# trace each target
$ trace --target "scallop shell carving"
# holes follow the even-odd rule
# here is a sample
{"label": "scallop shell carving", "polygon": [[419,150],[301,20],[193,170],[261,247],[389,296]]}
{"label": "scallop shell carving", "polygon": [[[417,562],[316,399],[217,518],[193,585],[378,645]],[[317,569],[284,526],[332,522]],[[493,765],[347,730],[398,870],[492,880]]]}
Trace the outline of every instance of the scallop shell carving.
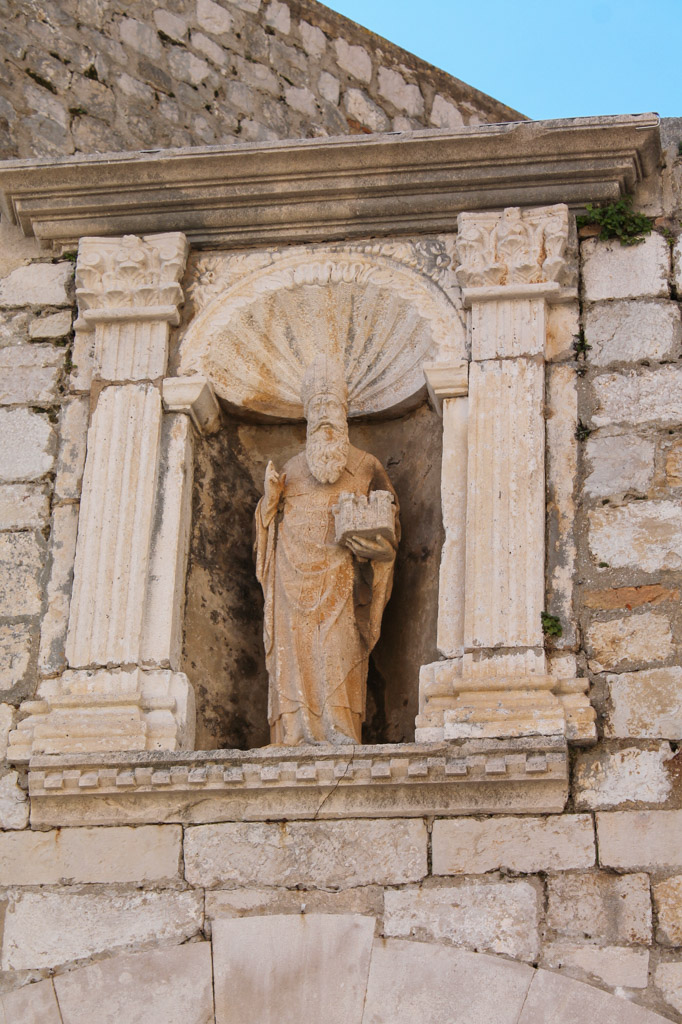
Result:
{"label": "scallop shell carving", "polygon": [[424,387],[423,362],[430,359],[465,358],[465,330],[458,311],[440,289],[426,277],[390,259],[365,254],[331,253],[322,258],[318,251],[313,255],[299,255],[243,278],[212,301],[190,326],[181,344],[179,374],[201,374],[209,379],[218,395],[236,407],[279,418],[300,419],[303,413],[299,392],[306,367],[320,350],[337,356],[345,366],[351,416],[381,412],[400,405]]}

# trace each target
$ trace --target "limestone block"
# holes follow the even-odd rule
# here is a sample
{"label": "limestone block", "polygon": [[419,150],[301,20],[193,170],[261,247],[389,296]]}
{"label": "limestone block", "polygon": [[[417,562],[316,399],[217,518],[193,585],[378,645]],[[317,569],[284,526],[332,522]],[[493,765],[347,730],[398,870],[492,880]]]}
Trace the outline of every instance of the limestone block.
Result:
{"label": "limestone block", "polygon": [[63,1019],[60,1012],[56,997],[52,979],[48,978],[33,984],[30,984],[0,996],[0,1011],[4,1011],[3,1024],[63,1024]]}
{"label": "limestone block", "polygon": [[581,247],[584,298],[589,302],[612,299],[668,298],[668,278],[670,263],[670,251],[666,241],[660,234],[652,233],[639,244],[632,246],[622,246],[619,241],[601,241],[597,239],[587,239]]}
{"label": "limestone block", "polygon": [[592,672],[612,670],[630,663],[644,664],[662,662],[671,657],[675,651],[672,638],[671,623],[667,615],[645,612],[640,614],[606,621],[593,621],[587,630],[586,637],[588,648],[592,656],[589,663]]}
{"label": "limestone block", "polygon": [[186,830],[184,851],[187,879],[191,884],[212,887],[223,885],[293,885],[345,889],[359,885],[376,884],[395,885],[423,878],[427,874],[426,853],[427,835],[423,820],[347,820],[269,824],[230,823],[192,827]]}
{"label": "limestone block", "polygon": [[318,112],[316,100],[314,93],[306,87],[297,87],[285,85],[284,91],[286,103],[294,109],[310,117],[315,117]]}
{"label": "limestone block", "polygon": [[574,358],[575,353],[574,345],[580,330],[580,310],[578,302],[564,302],[549,306],[546,313],[546,328],[545,357],[548,362],[554,362]]}
{"label": "limestone block", "polygon": [[157,29],[161,31],[175,41],[179,42],[185,39],[188,29],[188,24],[185,18],[177,14],[161,9],[156,9],[153,13],[153,19]]}
{"label": "limestone block", "polygon": [[[546,426],[546,450],[548,538],[548,588],[546,610],[560,619],[563,627],[562,643],[569,645],[575,643],[575,615],[573,611],[573,595],[576,554],[575,527],[575,482],[578,470],[578,446],[576,442],[578,418],[577,376],[572,366],[549,366],[547,375]],[[550,307],[550,312],[562,307]]]}
{"label": "limestone block", "polygon": [[8,736],[10,731],[13,727],[15,710],[12,705],[5,703],[0,703],[0,761],[5,759],[7,751]]}
{"label": "limestone block", "polygon": [[624,424],[658,424],[665,427],[678,425],[682,420],[682,371],[677,366],[667,365],[656,369],[645,369],[639,372],[611,373],[599,376],[593,382],[593,389],[596,401],[596,409],[591,419],[592,425],[597,427]]}
{"label": "limestone block", "polygon": [[459,109],[441,94],[437,93],[433,101],[432,107],[429,119],[431,125],[441,128],[456,128],[464,125],[464,119]]}
{"label": "limestone block", "polygon": [[646,359],[657,361],[674,360],[679,357],[682,340],[682,321],[677,303],[669,302],[637,301],[616,301],[588,306],[585,315],[585,338],[590,347],[587,361],[594,366],[606,366],[615,362],[639,362]]}
{"label": "limestone block", "polygon": [[167,881],[178,879],[183,830],[177,825],[147,825],[138,827],[88,828],[71,828],[44,832],[31,831],[0,836],[0,875],[6,885],[35,885],[89,883],[111,883]]}
{"label": "limestone block", "polygon": [[191,39],[192,47],[220,67],[224,66],[226,62],[226,54],[222,47],[220,46],[207,36],[199,32],[192,32]]}
{"label": "limestone block", "polygon": [[216,1024],[297,1024],[303,1020],[312,1024],[360,1024],[365,996],[375,922],[371,918],[348,915],[299,915],[217,920],[213,926],[213,951],[215,978]]}
{"label": "limestone block", "polygon": [[24,343],[28,337],[28,326],[30,319],[30,314],[25,311],[4,311],[0,310],[0,346],[15,345]]}
{"label": "limestone block", "polygon": [[334,106],[338,106],[340,91],[340,84],[339,80],[327,72],[322,71],[318,81],[318,88],[322,97]]}
{"label": "limestone block", "polygon": [[199,933],[203,919],[203,894],[191,892],[144,892],[81,894],[46,892],[37,893],[27,892],[17,896],[10,905],[5,920],[1,967],[5,970],[50,968],[107,951],[111,952],[137,946],[178,944]]}
{"label": "limestone block", "polygon": [[323,55],[326,49],[326,36],[322,30],[302,20],[299,24],[299,30],[303,47],[310,56],[319,57]]}
{"label": "limestone block", "polygon": [[663,945],[670,946],[682,946],[682,875],[672,877],[653,885],[653,898],[658,920],[656,931],[656,940]]}
{"label": "limestone block", "polygon": [[120,40],[125,45],[147,57],[157,59],[161,57],[163,50],[158,35],[151,26],[129,17],[124,17],[119,23]]}
{"label": "limestone block", "polygon": [[214,1024],[211,949],[209,942],[196,942],[168,949],[120,956],[56,976],[55,983],[63,1024],[148,1024]]}
{"label": "limestone block", "polygon": [[602,866],[633,870],[661,870],[682,868],[682,810],[645,810],[597,812],[597,831],[600,862]]}
{"label": "limestone block", "polygon": [[503,869],[526,873],[589,867],[595,863],[594,835],[591,819],[588,815],[564,815],[541,818],[496,817],[480,820],[466,817],[434,821],[432,837],[432,871],[434,875],[477,873]]}
{"label": "limestone block", "polygon": [[584,939],[596,939],[613,944],[637,943],[647,945],[651,942],[652,918],[649,879],[646,874],[615,875],[600,872],[585,874],[557,874],[547,878],[547,926],[562,936]]}
{"label": "limestone block", "polygon": [[0,405],[29,404],[49,405],[57,401],[57,387],[65,354],[65,349],[46,344],[17,346],[0,349]]}
{"label": "limestone block", "polygon": [[585,607],[606,610],[622,609],[626,608],[630,610],[647,605],[656,605],[669,601],[678,601],[680,596],[679,590],[667,588],[658,584],[630,587],[622,587],[591,591],[585,593],[582,600]]}
{"label": "limestone block", "polygon": [[196,15],[198,23],[204,30],[216,35],[227,33],[231,30],[233,20],[232,17],[224,7],[209,0],[197,0],[196,11]]}
{"label": "limestone block", "polygon": [[74,339],[72,351],[72,360],[73,366],[69,381],[70,391],[88,391],[91,386],[94,369],[94,357],[95,331],[77,329],[74,333]]}
{"label": "limestone block", "polygon": [[7,484],[0,486],[0,530],[42,528],[46,523],[49,513],[49,500],[45,484]]}
{"label": "limestone block", "polygon": [[0,625],[0,689],[9,690],[25,678],[30,663],[32,647],[32,632],[29,624],[18,622],[13,623],[4,623]]}
{"label": "limestone block", "polygon": [[669,1024],[667,1019],[625,999],[599,990],[591,985],[540,968],[533,978],[518,1024],[573,1024],[577,1021],[598,1021],[602,1024]]}
{"label": "limestone block", "polygon": [[[25,829],[28,823],[29,815],[29,803],[26,793],[18,784],[18,773],[13,771],[0,778],[0,829],[9,830],[16,830]],[[0,840],[12,837],[0,833]],[[7,884],[3,878],[3,884]],[[0,873],[0,878],[4,877]]]}
{"label": "limestone block", "polygon": [[413,890],[385,890],[384,934],[388,937],[412,937],[450,942],[458,946],[507,955],[516,959],[535,960],[539,949],[538,918],[538,891],[528,882],[490,883],[481,881],[464,883],[456,886]]}
{"label": "limestone block", "polygon": [[89,404],[86,398],[73,398],[63,405],[60,420],[60,443],[56,467],[55,496],[56,500],[71,500],[79,498],[85,462],[87,433],[89,418]]}
{"label": "limestone block", "polygon": [[258,916],[269,914],[352,914],[381,919],[383,912],[383,889],[379,886],[363,886],[332,893],[322,890],[291,890],[283,888],[267,889],[250,889],[208,890],[205,899],[206,928],[210,930],[213,919]]}
{"label": "limestone block", "polygon": [[591,471],[584,484],[586,493],[591,497],[622,496],[629,492],[640,494],[647,494],[653,480],[654,471],[655,441],[631,435],[604,436],[590,437],[585,446],[585,452]]}
{"label": "limestone block", "polygon": [[660,963],[656,969],[654,977],[654,983],[666,1002],[682,1014],[682,962],[670,962],[668,963]]}
{"label": "limestone block", "polygon": [[682,566],[682,509],[677,501],[641,501],[619,507],[595,509],[589,513],[589,544],[595,560],[611,568],[637,568],[647,572],[656,572],[669,569],[678,571]]}
{"label": "limestone block", "polygon": [[428,944],[389,939],[375,941],[369,974],[363,1024],[414,1024],[418,1021],[440,1024],[516,1024],[532,977],[532,969],[528,965]]}
{"label": "limestone block", "polygon": [[409,84],[399,72],[388,68],[380,67],[378,73],[378,89],[381,96],[393,104],[393,106],[411,116],[420,117],[424,112],[424,100],[418,85],[414,84]]}
{"label": "limestone block", "polygon": [[611,708],[607,711],[604,729],[607,737],[623,738],[682,739],[682,668],[678,666],[607,676],[607,683]]}
{"label": "limestone block", "polygon": [[391,122],[382,109],[376,104],[362,91],[358,89],[351,88],[346,91],[344,100],[347,114],[364,126],[376,132],[387,131]]}
{"label": "limestone block", "polygon": [[265,11],[265,22],[285,34],[290,33],[291,23],[290,9],[287,4],[279,2],[279,0],[270,0]]}
{"label": "limestone block", "polygon": [[0,281],[0,307],[35,306],[71,306],[71,299],[68,293],[73,275],[73,265],[69,262],[55,263],[36,263],[18,268]]}
{"label": "limestone block", "polygon": [[682,442],[679,441],[672,444],[666,456],[666,479],[669,486],[674,487],[682,487]]}
{"label": "limestone block", "polygon": [[674,281],[678,294],[682,294],[682,237],[678,237],[673,253],[673,273]]}
{"label": "limestone block", "polygon": [[71,330],[72,324],[72,314],[70,310],[64,310],[33,320],[29,328],[29,335],[32,340],[37,340],[60,339],[68,335]]}
{"label": "limestone block", "polygon": [[573,977],[593,979],[613,987],[646,988],[648,983],[649,952],[642,950],[635,950],[625,947],[604,947],[563,942],[554,942],[543,946],[541,963],[545,967],[556,969]]}
{"label": "limestone block", "polygon": [[50,543],[50,573],[47,585],[47,606],[42,620],[38,664],[42,674],[50,675],[66,668],[65,649],[76,546],[79,508],[76,504],[54,507]]}
{"label": "limestone block", "polygon": [[602,751],[598,754],[580,754],[575,767],[573,790],[577,808],[583,810],[603,809],[633,802],[660,804],[667,800],[672,790],[672,780],[666,768],[666,763],[673,755],[669,744],[663,742],[657,750],[642,750],[632,747],[617,751]]}
{"label": "limestone block", "polygon": [[40,584],[44,560],[44,548],[35,533],[0,533],[0,615],[4,617],[34,615],[40,612],[42,595]]}
{"label": "limestone block", "polygon": [[466,558],[466,497],[468,401],[466,397],[444,398],[442,407],[443,423],[443,450],[441,474],[441,506],[445,536],[441,553],[439,584],[437,642],[439,651],[447,657],[461,657],[464,635],[464,578]]}
{"label": "limestone block", "polygon": [[168,54],[168,63],[171,74],[174,78],[187,82],[191,85],[197,86],[207,78],[211,72],[209,65],[203,60],[188,51],[177,48]]}
{"label": "limestone block", "polygon": [[372,75],[372,62],[369,54],[362,46],[348,44],[344,38],[338,38],[334,41],[337,63],[341,68],[360,81],[369,83]]}
{"label": "limestone block", "polygon": [[28,409],[0,409],[0,479],[6,482],[24,480],[36,480],[51,470],[54,462],[54,444],[55,432],[46,416]]}

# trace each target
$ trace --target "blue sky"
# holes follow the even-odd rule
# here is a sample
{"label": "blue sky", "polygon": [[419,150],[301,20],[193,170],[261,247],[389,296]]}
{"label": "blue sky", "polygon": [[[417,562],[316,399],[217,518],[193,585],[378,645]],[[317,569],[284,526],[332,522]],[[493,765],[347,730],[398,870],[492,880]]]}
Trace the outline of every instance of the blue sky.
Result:
{"label": "blue sky", "polygon": [[682,0],[515,0],[327,0],[328,6],[534,119],[657,111],[662,116],[682,116]]}

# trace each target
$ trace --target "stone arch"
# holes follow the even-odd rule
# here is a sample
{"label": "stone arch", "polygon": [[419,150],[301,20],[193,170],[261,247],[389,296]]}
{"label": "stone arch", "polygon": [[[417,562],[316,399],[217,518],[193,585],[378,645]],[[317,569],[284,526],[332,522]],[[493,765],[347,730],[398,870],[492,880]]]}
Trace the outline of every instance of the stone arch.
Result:
{"label": "stone arch", "polygon": [[584,983],[526,964],[434,943],[374,938],[375,919],[356,915],[284,915],[214,920],[212,941],[119,955],[25,987],[0,998],[8,1024],[144,1024],[578,1024],[598,1020],[602,1024],[665,1024],[667,1018]]}
{"label": "stone arch", "polygon": [[305,368],[319,350],[332,354],[344,362],[349,390],[350,417],[382,413],[401,407],[424,388],[424,360],[462,360],[466,354],[466,335],[463,315],[433,280],[397,259],[373,252],[328,249],[284,255],[272,265],[246,274],[220,292],[190,325],[180,344],[178,374],[208,378],[218,396],[235,408],[284,419],[301,419],[300,386]]}

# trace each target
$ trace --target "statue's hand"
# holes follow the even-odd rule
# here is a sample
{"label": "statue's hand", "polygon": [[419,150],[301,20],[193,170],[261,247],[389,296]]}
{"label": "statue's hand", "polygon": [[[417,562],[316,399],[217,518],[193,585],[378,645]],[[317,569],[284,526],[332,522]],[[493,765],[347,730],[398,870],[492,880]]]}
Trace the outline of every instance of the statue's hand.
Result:
{"label": "statue's hand", "polygon": [[264,495],[263,515],[265,520],[271,519],[276,513],[283,491],[286,480],[286,474],[278,474],[272,461],[270,460],[267,465],[265,474]]}
{"label": "statue's hand", "polygon": [[395,549],[388,539],[377,533],[374,538],[353,535],[347,538],[346,544],[357,558],[363,560],[388,561],[394,557]]}

